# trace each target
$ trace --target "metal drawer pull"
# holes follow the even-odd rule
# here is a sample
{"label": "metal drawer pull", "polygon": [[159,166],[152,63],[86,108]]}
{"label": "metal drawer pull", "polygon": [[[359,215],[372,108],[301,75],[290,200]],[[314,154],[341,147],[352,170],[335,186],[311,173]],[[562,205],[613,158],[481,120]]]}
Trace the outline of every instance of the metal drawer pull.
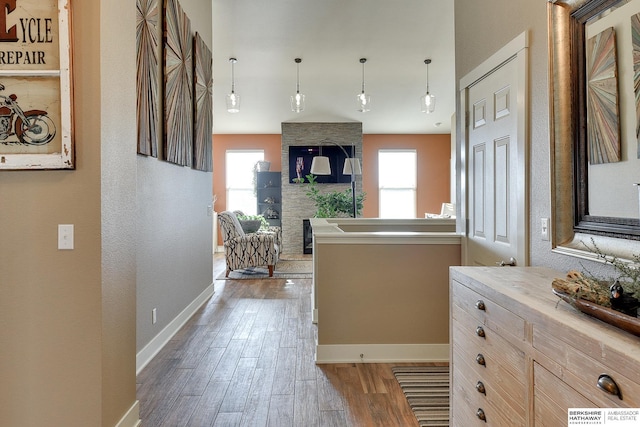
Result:
{"label": "metal drawer pull", "polygon": [[478,326],[476,329],[476,334],[480,337],[485,338],[485,332],[483,328],[484,327]]}
{"label": "metal drawer pull", "polygon": [[621,401],[622,399],[622,395],[620,390],[618,386],[614,380],[610,376],[606,374],[601,374],[598,379],[597,383],[597,387],[612,395],[618,396]]}
{"label": "metal drawer pull", "polygon": [[478,300],[475,305],[477,309],[484,311],[486,310],[486,308],[485,304],[483,300]]}
{"label": "metal drawer pull", "polygon": [[479,408],[476,413],[476,416],[481,420],[486,422],[486,416],[483,410],[484,409]]}
{"label": "metal drawer pull", "polygon": [[486,366],[486,362],[484,356],[482,354],[478,354],[476,358],[476,361],[479,365]]}
{"label": "metal drawer pull", "polygon": [[480,393],[486,395],[486,390],[484,384],[480,381],[478,381],[476,385],[476,390]]}

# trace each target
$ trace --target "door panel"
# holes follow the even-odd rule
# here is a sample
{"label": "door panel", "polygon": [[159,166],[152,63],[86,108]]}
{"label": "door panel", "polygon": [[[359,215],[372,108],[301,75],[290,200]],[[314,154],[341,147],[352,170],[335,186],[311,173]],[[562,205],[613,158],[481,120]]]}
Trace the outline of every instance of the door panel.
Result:
{"label": "door panel", "polygon": [[525,198],[518,194],[518,182],[525,182],[525,166],[518,163],[521,155],[524,159],[525,144],[518,137],[524,134],[519,128],[518,112],[511,107],[518,105],[519,81],[519,71],[518,63],[514,57],[466,88],[467,114],[471,116],[470,125],[466,130],[466,144],[469,161],[468,166],[468,210],[469,225],[467,229],[467,265],[495,265],[512,257],[519,261],[517,265],[525,265],[527,258],[523,243],[519,239],[526,239],[526,233],[518,230],[519,215],[526,216]]}

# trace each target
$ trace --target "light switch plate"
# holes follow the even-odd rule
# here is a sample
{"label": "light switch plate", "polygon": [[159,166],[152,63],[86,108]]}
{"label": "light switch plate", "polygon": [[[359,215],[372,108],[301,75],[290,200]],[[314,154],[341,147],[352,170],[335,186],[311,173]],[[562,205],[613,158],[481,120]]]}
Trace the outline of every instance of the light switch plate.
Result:
{"label": "light switch plate", "polygon": [[58,249],[63,250],[74,250],[74,224],[58,224]]}

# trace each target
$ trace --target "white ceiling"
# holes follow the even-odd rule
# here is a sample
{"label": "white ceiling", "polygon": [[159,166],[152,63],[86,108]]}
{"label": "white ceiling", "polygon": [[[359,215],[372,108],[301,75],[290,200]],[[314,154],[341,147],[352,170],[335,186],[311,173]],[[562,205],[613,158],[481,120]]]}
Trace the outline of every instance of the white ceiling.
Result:
{"label": "white ceiling", "polygon": [[[364,133],[403,134],[449,133],[455,102],[453,1],[447,0],[213,0],[214,112],[214,134],[280,134],[282,121],[362,121]],[[241,112],[234,114],[226,112],[225,97],[231,87],[231,70],[230,57],[236,57],[235,73],[236,93],[241,96]],[[372,111],[365,113],[356,112],[356,94],[361,91],[362,67],[358,59],[363,57],[368,59],[365,68],[366,92],[372,96]],[[290,111],[289,98],[295,93],[296,75],[295,57],[303,58],[300,67],[300,92],[306,95],[306,110],[300,113]],[[436,112],[429,115],[420,112],[420,98],[426,91],[426,67],[423,61],[428,58],[432,59],[429,69],[430,92],[437,97]]]}

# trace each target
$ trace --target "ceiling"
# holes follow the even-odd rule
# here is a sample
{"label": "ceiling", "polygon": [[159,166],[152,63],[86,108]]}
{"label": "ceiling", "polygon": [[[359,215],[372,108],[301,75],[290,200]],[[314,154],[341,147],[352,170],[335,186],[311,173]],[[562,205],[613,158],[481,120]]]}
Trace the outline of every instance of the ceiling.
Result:
{"label": "ceiling", "polygon": [[[214,134],[280,134],[283,121],[324,122],[362,121],[364,134],[401,134],[450,133],[455,101],[453,1],[435,0],[213,0],[214,110]],[[235,57],[235,92],[241,96],[241,112],[234,114],[226,112],[225,96],[231,90],[231,70],[230,57]],[[428,115],[420,112],[420,98],[426,91],[426,66],[423,61],[428,58],[433,60],[429,67],[429,89],[437,100],[435,113]],[[356,94],[362,90],[362,57],[367,58],[365,66],[366,91],[372,97],[372,110],[366,113],[356,112]],[[296,89],[296,57],[300,57],[300,92],[306,96],[306,109],[300,113],[291,112],[289,101]]]}

